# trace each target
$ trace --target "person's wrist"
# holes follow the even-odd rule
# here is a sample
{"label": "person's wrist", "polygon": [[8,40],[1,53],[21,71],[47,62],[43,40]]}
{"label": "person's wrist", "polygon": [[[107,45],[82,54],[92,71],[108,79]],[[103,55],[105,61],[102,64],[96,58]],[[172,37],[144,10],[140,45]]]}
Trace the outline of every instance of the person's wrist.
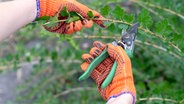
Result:
{"label": "person's wrist", "polygon": [[136,100],[136,96],[130,92],[122,92],[117,95],[112,96],[108,99],[107,104],[120,104],[118,103],[125,104],[135,104]]}

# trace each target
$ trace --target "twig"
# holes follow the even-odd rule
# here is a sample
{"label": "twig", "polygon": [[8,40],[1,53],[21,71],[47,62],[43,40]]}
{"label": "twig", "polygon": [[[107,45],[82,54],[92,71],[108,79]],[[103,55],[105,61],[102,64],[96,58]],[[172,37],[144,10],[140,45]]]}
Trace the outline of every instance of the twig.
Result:
{"label": "twig", "polygon": [[76,35],[72,37],[77,38],[86,38],[91,39],[96,38],[109,39],[116,39],[120,37],[118,36],[87,36],[89,35],[83,36],[76,36]]}
{"label": "twig", "polygon": [[[148,2],[143,2],[141,1],[141,3],[143,3],[151,7],[152,7],[163,10],[164,11],[168,12],[181,18],[184,19],[184,16],[176,12],[166,8],[156,5],[152,4]],[[130,1],[138,4],[139,2],[140,4],[140,1],[136,0],[130,0]]]}
{"label": "twig", "polygon": [[[130,0],[128,1],[133,2],[146,9],[157,16],[159,16],[159,18],[163,19],[164,17],[159,14],[159,13],[154,11],[153,9],[149,8],[142,4],[146,4],[145,3],[140,1],[134,0]],[[172,27],[172,30],[176,33],[180,33],[177,31],[175,31],[177,30]]]}
{"label": "twig", "polygon": [[[132,26],[133,24],[120,20],[116,20],[104,18],[99,18],[97,19],[92,19],[94,20],[98,20],[110,22],[117,23],[122,23],[127,25]],[[159,38],[163,40],[163,41],[167,41],[165,40],[167,39],[151,31],[140,26],[138,28],[143,31],[154,36]],[[66,19],[64,20],[59,20],[45,23],[44,25],[48,25],[49,24],[61,22],[66,21]],[[169,46],[170,45],[176,49],[180,52],[182,51],[175,45],[171,42],[169,42]]]}
{"label": "twig", "polygon": [[146,9],[152,13],[158,16],[159,16],[160,20],[161,19],[165,18],[162,16],[157,12],[152,9],[147,7],[139,2],[134,0],[128,0],[135,3],[136,3],[140,6]]}
{"label": "twig", "polygon": [[151,101],[155,100],[166,101],[176,103],[178,103],[178,101],[171,99],[163,98],[154,97],[150,98],[141,98],[137,100],[142,101]]}
{"label": "twig", "polygon": [[[143,42],[137,39],[136,38],[135,43],[141,43],[146,45],[151,46],[164,52],[167,52],[175,57],[179,59],[181,59],[181,57],[171,51],[169,51],[165,48],[162,47],[155,44],[150,43],[146,42]],[[118,36],[74,36],[74,38],[86,38],[91,39],[96,38],[109,39],[117,39],[120,37]]]}
{"label": "twig", "polygon": [[[102,19],[94,19],[96,20],[100,20],[109,22],[118,23],[122,23],[127,25],[132,26],[133,24],[120,20],[116,20],[104,18]],[[154,36],[159,38],[163,40],[164,41],[167,39],[163,37],[158,35],[159,34],[154,33],[151,31],[140,26],[138,28],[143,31],[152,35],[154,35]]]}
{"label": "twig", "polygon": [[[150,43],[146,42],[143,42],[137,39],[136,38],[135,43],[141,43],[146,45],[151,46],[162,51],[167,52],[175,57],[179,59],[181,59],[181,57],[171,51],[166,50],[168,49],[162,47],[155,44]],[[90,39],[95,38],[110,39],[116,39],[120,37],[118,36],[83,36],[85,37],[79,36],[74,36],[74,38],[86,38]]]}
{"label": "twig", "polygon": [[167,52],[175,57],[179,59],[181,59],[181,57],[176,54],[172,52],[167,50],[167,49],[162,47],[155,44],[152,44],[147,42],[143,42],[139,40],[135,40],[135,42],[144,44],[150,46],[151,46],[157,49],[161,50],[165,52]]}
{"label": "twig", "polygon": [[[148,3],[149,2],[145,2],[145,4],[151,7],[157,8],[170,13],[179,17],[184,20],[184,16],[174,11],[160,6]],[[132,0],[134,1],[136,0]]]}
{"label": "twig", "polygon": [[77,72],[77,70],[73,70],[69,72],[64,75],[62,74],[57,75],[52,77],[48,79],[44,82],[38,87],[37,87],[35,91],[34,89],[30,95],[30,99],[32,99],[36,93],[40,91],[41,87],[42,88],[50,82],[59,78],[63,76],[71,76]]}
{"label": "twig", "polygon": [[183,99],[179,102],[180,104],[184,103],[184,99]]}
{"label": "twig", "polygon": [[[64,91],[53,96],[53,98],[58,98],[60,96],[68,94],[72,92],[83,91],[90,91],[88,90],[92,91],[90,90],[96,90],[96,88],[86,87],[80,87],[78,88],[74,88]],[[47,99],[44,104],[47,104],[52,98],[51,99]]]}
{"label": "twig", "polygon": [[52,24],[60,22],[64,22],[68,20],[65,19],[64,20],[60,20],[47,22],[42,25],[45,25]]}
{"label": "twig", "polygon": [[64,91],[58,94],[54,95],[54,98],[56,98],[60,96],[68,94],[72,92],[80,91],[84,91],[85,89],[85,91],[88,90],[96,90],[96,88],[86,87],[78,87],[80,88],[75,88]]}
{"label": "twig", "polygon": [[[141,26],[138,27],[138,28],[146,33],[150,34],[161,39],[161,40],[166,42],[171,46],[180,52],[181,52],[180,48],[178,48],[175,44],[171,42],[167,42],[166,40],[167,39],[149,30],[144,28]],[[123,21],[119,20],[107,19],[108,18],[104,18],[100,19],[93,19],[96,20],[100,20],[109,22],[118,23],[122,23],[127,25],[132,26],[133,24]]]}
{"label": "twig", "polygon": [[[17,67],[21,67],[29,65],[33,65],[31,66],[35,65],[40,64],[40,60],[39,62],[40,58],[38,56],[37,58],[33,58],[33,61],[29,62],[23,62],[17,65]],[[62,63],[64,62],[73,63],[79,63],[82,61],[78,60],[67,60],[67,61],[63,59],[59,61]],[[5,69],[11,68],[14,66],[10,64],[7,66],[0,66],[0,71],[7,70]],[[44,62],[48,63],[52,63],[52,60],[49,58],[48,58],[44,60],[46,61]]]}

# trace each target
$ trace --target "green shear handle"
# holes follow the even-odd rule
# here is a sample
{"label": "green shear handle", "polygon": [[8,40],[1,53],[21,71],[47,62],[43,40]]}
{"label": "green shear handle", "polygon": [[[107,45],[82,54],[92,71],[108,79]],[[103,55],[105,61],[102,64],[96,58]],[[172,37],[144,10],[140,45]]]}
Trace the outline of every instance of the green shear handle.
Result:
{"label": "green shear handle", "polygon": [[[133,26],[132,25],[127,33],[126,30],[123,30],[122,33],[122,37],[120,41],[116,42],[112,42],[113,45],[117,46],[117,45],[122,47],[126,52],[129,57],[132,58],[133,56],[134,44],[135,36],[136,38],[137,29],[139,25],[138,21],[137,24],[136,22]],[[98,57],[94,59],[83,74],[83,75],[79,77],[79,80],[83,80],[88,78],[91,74],[94,69],[104,60],[109,56],[109,55],[106,48],[105,50],[104,48],[104,50]],[[115,61],[113,64],[113,65],[110,72],[106,78],[103,82],[101,86],[101,88],[104,88],[108,86],[111,82],[115,74],[117,66],[117,62]]]}
{"label": "green shear handle", "polygon": [[[97,57],[93,60],[86,70],[79,78],[79,80],[84,80],[88,78],[91,74],[94,69],[103,61],[109,56],[109,55],[106,49],[104,49],[104,51]],[[106,78],[102,84],[101,88],[103,88],[103,89],[109,85],[109,84],[112,80],[115,74],[117,66],[117,62],[115,61],[108,76]]]}

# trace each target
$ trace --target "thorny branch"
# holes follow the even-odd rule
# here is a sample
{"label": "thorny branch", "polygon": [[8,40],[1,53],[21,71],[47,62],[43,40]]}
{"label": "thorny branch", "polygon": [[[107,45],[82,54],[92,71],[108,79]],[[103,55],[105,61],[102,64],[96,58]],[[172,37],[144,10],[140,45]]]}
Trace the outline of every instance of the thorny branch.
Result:
{"label": "thorny branch", "polygon": [[[87,87],[77,87],[79,88],[74,88],[67,90],[64,91],[53,96],[53,98],[57,98],[64,95],[68,94],[72,92],[85,91],[90,91],[88,90],[93,91],[97,90],[95,89],[97,88]],[[179,104],[182,104],[183,102],[183,100],[179,101],[175,100],[166,98],[152,97],[148,98],[140,98],[136,100],[139,101],[157,101],[155,100],[160,101],[165,101],[174,103],[178,103],[179,102]],[[50,103],[49,102],[52,98],[51,99],[47,99],[44,104]]]}
{"label": "thorny branch", "polygon": [[153,100],[165,101],[169,102],[178,103],[178,101],[172,99],[162,98],[155,97],[152,97],[148,98],[139,98],[138,101],[155,101]]}
{"label": "thorny branch", "polygon": [[[154,36],[159,38],[163,41],[167,42],[170,46],[174,48],[180,52],[181,52],[180,48],[177,47],[174,43],[166,41],[166,38],[163,37],[153,32],[148,29],[142,28],[144,27],[140,26],[138,28],[146,33],[147,33]],[[116,23],[120,23],[125,24],[130,26],[134,25],[132,24],[121,20],[117,20],[105,18],[97,18],[99,19],[92,18],[92,20],[98,20],[110,22]],[[67,19],[63,19],[65,20],[58,20],[46,22],[45,24],[42,25],[54,24],[55,23],[67,21]],[[134,0],[130,0],[130,1],[138,3],[137,2],[139,1]],[[163,9],[166,10],[168,9]],[[90,17],[89,19],[91,19]]]}
{"label": "thorny branch", "polygon": [[[149,30],[144,28],[141,26],[138,27],[138,28],[146,33],[150,34],[161,39],[162,41],[166,41],[167,42],[166,40],[167,39]],[[119,20],[107,19],[96,19],[94,20],[99,20],[111,22],[116,23],[122,23],[127,25],[132,26],[133,24],[123,21]],[[180,48],[177,47],[174,43],[170,42],[168,42],[168,44],[180,52],[181,52]]]}
{"label": "thorny branch", "polygon": [[140,3],[140,2],[145,4],[151,7],[152,7],[163,10],[164,11],[168,12],[181,18],[184,19],[184,16],[182,15],[181,14],[169,9],[156,5],[146,2],[144,2],[136,0],[128,0],[135,3]]}

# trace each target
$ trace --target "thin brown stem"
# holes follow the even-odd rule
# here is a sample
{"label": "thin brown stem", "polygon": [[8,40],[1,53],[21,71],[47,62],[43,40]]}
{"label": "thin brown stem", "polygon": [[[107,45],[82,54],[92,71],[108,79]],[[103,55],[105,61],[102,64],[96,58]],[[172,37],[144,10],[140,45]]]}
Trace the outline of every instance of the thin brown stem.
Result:
{"label": "thin brown stem", "polygon": [[172,52],[167,50],[167,49],[162,47],[155,44],[149,43],[147,42],[143,42],[139,40],[136,40],[136,43],[140,43],[145,45],[154,47],[155,48],[164,52],[167,52],[178,59],[180,59],[182,58],[178,55]]}
{"label": "thin brown stem", "polygon": [[[179,13],[178,13],[174,11],[160,6],[152,4],[148,2],[142,2],[141,0],[141,3],[143,3],[151,7],[152,7],[163,10],[164,11],[168,12],[181,18],[182,19],[184,19],[184,16]],[[136,0],[128,0],[135,3],[140,4],[140,1]]]}
{"label": "thin brown stem", "polygon": [[[167,50],[167,49],[162,47],[155,44],[150,43],[146,42],[142,42],[142,41],[136,39],[135,42],[135,43],[140,44],[140,43],[146,45],[151,46],[164,52],[167,52],[175,57],[179,59],[180,59],[182,58],[178,55],[172,52]],[[74,38],[85,38],[92,39],[96,38],[109,39],[117,39],[121,37],[117,36],[83,36],[85,37],[79,36],[74,36]]]}
{"label": "thin brown stem", "polygon": [[[81,87],[77,88],[74,88],[64,91],[53,96],[53,98],[58,98],[60,96],[68,94],[72,92],[85,91],[92,91],[96,90],[96,88],[88,87]],[[49,102],[52,98],[51,99],[47,99],[44,104],[50,103]]]}
{"label": "thin brown stem", "polygon": [[179,103],[179,104],[183,104],[184,103],[184,99],[182,99]]}
{"label": "thin brown stem", "polygon": [[162,16],[157,12],[152,9],[147,7],[139,2],[134,0],[128,0],[135,3],[144,8],[152,13],[156,15],[161,19],[165,18]]}
{"label": "thin brown stem", "polygon": [[[120,20],[107,19],[105,18],[103,19],[94,19],[96,20],[100,20],[109,22],[118,23],[122,23],[127,25],[132,26],[133,24]],[[167,39],[163,37],[158,35],[159,34],[154,33],[151,31],[142,27],[143,26],[139,26],[138,28],[143,31],[150,34],[163,40],[164,41]]]}
{"label": "thin brown stem", "polygon": [[[38,93],[40,90],[42,88],[46,85],[54,80],[55,80],[64,76],[63,74],[59,74],[59,75],[54,76],[50,78],[49,78],[45,81],[38,87],[34,90],[32,92],[30,95],[30,99],[32,99],[36,93]],[[65,74],[67,76],[71,76],[77,72],[77,70],[73,70]]]}
{"label": "thin brown stem", "polygon": [[150,97],[152,98],[141,98],[137,100],[140,101],[151,101],[155,100],[164,101],[175,103],[178,103],[178,101],[172,99],[162,98],[154,97]]}
{"label": "thin brown stem", "polygon": [[[131,2],[135,3],[140,6],[144,8],[157,16],[161,19],[164,19],[164,17],[162,16],[157,12],[152,9],[145,6],[146,5],[148,4],[145,3],[140,1],[134,0],[128,0]],[[177,30],[172,27],[172,30],[176,33],[180,33],[177,31],[175,31]],[[153,5],[153,4],[152,3],[152,5]]]}
{"label": "thin brown stem", "polygon": [[[109,19],[105,18],[100,18],[98,19],[92,19],[94,20],[98,20],[110,22],[117,23],[122,23],[127,25],[132,26],[133,24],[120,20]],[[149,30],[144,28],[141,26],[138,27],[138,28],[146,33],[147,33],[156,37],[160,38],[162,40],[167,42],[166,40],[167,39]],[[180,52],[182,51],[174,44],[172,42],[168,42],[168,43],[169,45],[176,49]],[[57,20],[59,21],[54,21],[45,23],[44,25],[46,25],[54,23],[66,21],[67,20]]]}
{"label": "thin brown stem", "polygon": [[[141,26],[138,27],[138,28],[146,33],[147,33],[156,37],[160,38],[161,40],[166,42],[171,46],[180,52],[181,52],[180,48],[178,48],[175,44],[171,42],[167,42],[166,40],[167,39],[149,30],[144,28]],[[100,20],[109,22],[118,23],[122,23],[127,25],[132,26],[133,24],[123,21],[119,20],[116,20],[104,18],[102,19],[94,19],[96,20]]]}
{"label": "thin brown stem", "polygon": [[44,25],[55,24],[56,23],[68,21],[65,19],[64,20],[60,20],[47,22],[42,25]]}

